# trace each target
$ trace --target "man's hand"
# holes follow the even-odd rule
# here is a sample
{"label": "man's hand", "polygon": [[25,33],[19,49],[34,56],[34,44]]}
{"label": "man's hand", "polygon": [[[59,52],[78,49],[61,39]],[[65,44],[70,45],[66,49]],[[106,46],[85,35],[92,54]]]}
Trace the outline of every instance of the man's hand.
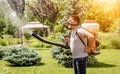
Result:
{"label": "man's hand", "polygon": [[88,48],[88,46],[86,46],[84,50],[85,50],[86,53],[90,53],[92,49],[93,48]]}
{"label": "man's hand", "polygon": [[70,42],[70,38],[68,37],[64,37],[64,39],[63,39],[65,43],[69,43]]}

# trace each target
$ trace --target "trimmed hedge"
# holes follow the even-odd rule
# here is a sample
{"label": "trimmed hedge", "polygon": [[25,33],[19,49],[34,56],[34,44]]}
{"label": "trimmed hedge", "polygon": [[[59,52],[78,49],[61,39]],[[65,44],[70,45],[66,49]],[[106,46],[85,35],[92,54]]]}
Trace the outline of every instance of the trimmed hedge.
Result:
{"label": "trimmed hedge", "polygon": [[3,47],[1,50],[2,52],[1,56],[3,56],[0,58],[4,58],[2,59],[8,62],[12,65],[17,66],[31,66],[36,64],[40,62],[41,61],[41,57],[39,56],[37,52],[25,46],[11,46],[7,47]]}

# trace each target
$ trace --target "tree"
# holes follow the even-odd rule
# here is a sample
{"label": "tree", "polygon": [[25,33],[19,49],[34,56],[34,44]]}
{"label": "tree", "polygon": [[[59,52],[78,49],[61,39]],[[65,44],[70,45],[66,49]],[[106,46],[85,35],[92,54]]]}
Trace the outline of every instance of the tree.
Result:
{"label": "tree", "polygon": [[59,13],[58,6],[50,0],[37,0],[36,2],[34,1],[32,2],[33,4],[28,3],[28,5],[33,13],[38,19],[40,22],[44,24],[45,22],[47,25],[46,21],[47,21],[52,24],[49,25],[53,28],[52,29],[54,33],[54,26],[57,19],[58,13]]}
{"label": "tree", "polygon": [[115,5],[113,10],[115,15],[118,19],[118,26],[116,32],[120,33],[120,1],[118,0],[116,0]]}
{"label": "tree", "polygon": [[0,2],[0,38],[3,38],[3,33],[4,35],[6,31],[5,27],[6,29],[6,25],[5,20],[6,18],[4,14],[5,12],[7,14],[5,10],[7,7],[6,5],[5,7],[6,2],[2,0]]}
{"label": "tree", "polygon": [[57,4],[59,5],[59,10],[60,10],[59,14],[60,12],[57,23],[60,25],[64,25],[63,26],[62,30],[63,30],[62,33],[66,32],[66,29],[63,29],[64,28],[67,23],[68,17],[73,14],[75,14],[79,16],[81,20],[80,24],[81,23],[84,21],[86,15],[87,5],[86,1],[80,0],[66,0],[68,1],[64,0],[60,1],[62,0],[58,0]]}
{"label": "tree", "polygon": [[2,18],[0,18],[0,38],[3,38],[3,36],[2,36],[5,32],[5,27],[6,29],[5,21],[4,23]]}
{"label": "tree", "polygon": [[13,37],[17,37],[16,34],[18,31],[18,26],[17,28],[14,24],[13,26],[9,21],[9,25],[8,23],[7,28],[6,34],[12,36]]}
{"label": "tree", "polygon": [[17,26],[16,26],[11,22],[10,17],[12,11],[11,10],[7,2],[8,1],[2,0],[0,2],[0,11],[1,9],[0,14],[0,37],[4,37],[1,35],[7,34],[12,36],[15,37],[15,33],[16,34],[15,32],[18,30]]}
{"label": "tree", "polygon": [[[111,10],[112,12],[112,8],[108,10],[106,9],[104,9],[103,5],[104,7],[104,3],[101,3],[97,1],[93,1],[95,2],[93,3],[88,2],[88,7],[89,7],[87,11],[87,14],[86,19],[89,20],[89,19],[92,20],[96,20],[100,25],[100,30],[104,32],[109,32],[110,27],[112,26],[115,20],[115,18],[112,13]],[[111,12],[111,13],[110,14],[110,12]]]}
{"label": "tree", "polygon": [[16,13],[18,16],[18,17],[22,18],[24,14],[25,6],[25,0],[7,0],[11,7]]}

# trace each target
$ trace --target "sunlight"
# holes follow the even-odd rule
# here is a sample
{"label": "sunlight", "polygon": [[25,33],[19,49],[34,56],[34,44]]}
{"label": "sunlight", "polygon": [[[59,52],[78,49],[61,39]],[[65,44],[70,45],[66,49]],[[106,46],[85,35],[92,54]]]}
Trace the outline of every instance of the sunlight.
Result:
{"label": "sunlight", "polygon": [[100,6],[105,7],[103,8],[108,10],[114,7],[116,2],[116,0],[96,0],[102,5]]}
{"label": "sunlight", "polygon": [[98,0],[98,2],[108,4],[108,5],[113,4],[117,1],[115,0]]}
{"label": "sunlight", "polygon": [[98,0],[101,2],[113,3],[117,0]]}
{"label": "sunlight", "polygon": [[114,4],[116,0],[97,0],[101,3],[104,3],[108,5],[112,5],[111,4],[113,5]]}

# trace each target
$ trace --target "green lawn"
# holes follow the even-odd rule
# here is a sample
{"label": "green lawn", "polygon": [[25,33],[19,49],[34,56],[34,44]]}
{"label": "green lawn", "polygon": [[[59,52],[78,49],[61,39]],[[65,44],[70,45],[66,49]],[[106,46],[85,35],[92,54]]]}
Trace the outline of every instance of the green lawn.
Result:
{"label": "green lawn", "polygon": [[[73,74],[73,69],[71,68],[66,68],[58,64],[56,60],[54,60],[51,56],[50,49],[46,49],[38,50],[37,48],[37,50],[40,54],[42,57],[42,61],[41,61],[42,63],[41,64],[36,66],[22,67],[16,67],[10,66],[5,62],[0,60],[0,74]],[[98,58],[99,63],[95,64],[88,65],[87,72],[87,74],[120,74],[120,50],[104,49],[106,50],[102,50],[100,55],[96,56],[96,58]]]}

